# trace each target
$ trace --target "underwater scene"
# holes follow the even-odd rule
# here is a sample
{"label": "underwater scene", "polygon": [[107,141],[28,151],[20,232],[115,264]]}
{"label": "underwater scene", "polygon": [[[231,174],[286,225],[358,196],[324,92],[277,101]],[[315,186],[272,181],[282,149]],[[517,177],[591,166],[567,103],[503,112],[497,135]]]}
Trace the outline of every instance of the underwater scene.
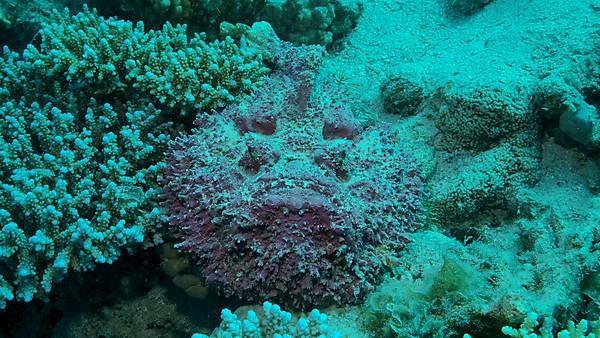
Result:
{"label": "underwater scene", "polygon": [[275,338],[600,338],[600,0],[0,0],[0,295],[0,338],[42,337]]}

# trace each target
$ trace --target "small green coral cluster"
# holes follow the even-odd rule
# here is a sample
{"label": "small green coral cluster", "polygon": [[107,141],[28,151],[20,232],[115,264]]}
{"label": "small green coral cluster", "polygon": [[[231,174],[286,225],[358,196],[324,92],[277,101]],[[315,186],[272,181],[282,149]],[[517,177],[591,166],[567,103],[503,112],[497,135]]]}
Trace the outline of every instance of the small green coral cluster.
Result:
{"label": "small green coral cluster", "polygon": [[168,20],[172,22],[184,22],[201,26],[201,28],[217,27],[222,20],[236,21],[243,18],[249,19],[259,12],[265,2],[264,0],[211,0],[209,1],[203,0],[117,0],[123,10],[127,12],[135,12],[151,22],[156,22],[160,23]]}
{"label": "small green coral cluster", "polygon": [[[542,329],[541,333],[535,333],[536,329],[539,326],[538,315],[532,312],[528,314],[521,326],[517,329],[509,326],[503,326],[502,331],[505,335],[516,338],[552,338],[556,337],[550,332],[547,332]],[[558,338],[595,338],[600,337],[600,317],[598,320],[590,322],[584,319],[577,324],[572,321],[569,321],[566,329],[560,331],[556,336]]]}
{"label": "small green coral cluster", "polygon": [[188,40],[185,27],[165,25],[162,31],[146,31],[140,22],[136,27],[130,22],[100,17],[85,7],[83,12],[76,15],[55,13],[54,22],[43,27],[39,34],[41,42],[37,48],[30,44],[21,55],[6,48],[0,60],[0,247],[0,309],[13,299],[28,301],[34,298],[45,298],[55,282],[63,278],[69,270],[82,271],[93,269],[97,263],[111,263],[119,257],[123,249],[131,249],[143,242],[150,244],[159,240],[159,235],[154,232],[164,219],[157,206],[158,191],[155,178],[161,168],[166,145],[171,136],[198,112],[220,108],[238,95],[250,94],[266,71],[260,55],[240,50],[231,39],[209,43],[199,34]]}
{"label": "small green coral cluster", "polygon": [[[253,338],[270,337],[293,338],[342,338],[341,334],[331,329],[328,324],[328,318],[326,314],[322,314],[316,309],[312,310],[307,317],[296,318],[289,312],[283,311],[279,305],[268,302],[264,302],[259,315],[253,309],[246,312],[245,319],[240,320],[237,315],[226,309],[222,310],[221,315],[222,321],[219,327],[214,331],[210,337],[217,338]],[[208,338],[208,336],[201,334],[194,334],[191,338]]]}
{"label": "small green coral cluster", "polygon": [[276,31],[281,38],[298,44],[319,44],[328,46],[350,33],[356,25],[362,11],[362,2],[358,0],[290,0],[286,1],[276,0],[267,0],[264,11],[259,19],[272,22]]}
{"label": "small green coral cluster", "polygon": [[10,5],[12,4],[3,2],[1,3],[0,4],[0,28],[10,28],[12,24],[10,16],[8,12],[10,11]]}
{"label": "small green coral cluster", "polygon": [[49,22],[54,10],[61,11],[65,8],[74,9],[81,9],[83,3],[88,2],[87,0],[41,0],[24,2],[17,0],[0,0],[0,46],[7,45],[13,48],[24,48],[41,28],[43,24]]}

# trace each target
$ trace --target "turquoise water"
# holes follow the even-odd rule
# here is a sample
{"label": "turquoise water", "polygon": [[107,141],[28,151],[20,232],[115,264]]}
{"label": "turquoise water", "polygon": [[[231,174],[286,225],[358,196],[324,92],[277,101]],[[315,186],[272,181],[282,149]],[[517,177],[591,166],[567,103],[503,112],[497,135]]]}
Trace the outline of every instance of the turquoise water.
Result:
{"label": "turquoise water", "polygon": [[203,1],[187,0],[39,1],[28,3],[2,0],[0,10],[0,134],[0,337],[600,337],[600,169],[598,159],[600,144],[600,5],[594,1],[522,0],[241,0]]}

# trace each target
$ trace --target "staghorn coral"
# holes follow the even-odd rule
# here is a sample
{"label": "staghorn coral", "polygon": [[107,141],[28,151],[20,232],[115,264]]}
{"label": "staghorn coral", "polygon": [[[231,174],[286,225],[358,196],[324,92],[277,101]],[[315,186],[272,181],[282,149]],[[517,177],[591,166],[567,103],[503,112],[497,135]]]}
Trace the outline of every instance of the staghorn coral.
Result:
{"label": "staghorn coral", "polygon": [[380,281],[383,263],[377,252],[378,245],[401,249],[406,240],[403,234],[419,227],[417,213],[422,192],[422,179],[419,166],[398,142],[398,135],[386,125],[364,130],[355,121],[340,92],[328,83],[315,82],[315,73],[323,50],[316,47],[293,47],[286,43],[271,43],[279,50],[274,59],[277,69],[253,98],[229,107],[220,115],[199,117],[196,123],[198,127],[191,135],[180,138],[172,145],[163,182],[170,221],[181,241],[177,248],[190,253],[208,284],[219,288],[227,295],[235,295],[248,300],[271,299],[296,308],[358,302]]}

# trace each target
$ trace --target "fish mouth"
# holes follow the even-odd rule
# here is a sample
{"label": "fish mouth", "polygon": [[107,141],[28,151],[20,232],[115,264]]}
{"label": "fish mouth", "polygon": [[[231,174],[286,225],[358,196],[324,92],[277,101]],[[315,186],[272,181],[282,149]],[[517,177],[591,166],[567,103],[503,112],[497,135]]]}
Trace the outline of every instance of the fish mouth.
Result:
{"label": "fish mouth", "polygon": [[241,229],[247,229],[260,228],[276,226],[282,228],[288,228],[309,227],[315,229],[324,226],[330,226],[337,214],[330,198],[326,195],[318,191],[311,189],[294,186],[280,189],[273,189],[259,192],[262,196],[257,196],[252,203],[245,203],[246,205],[240,208],[236,208],[236,214],[232,215],[234,219],[234,223]]}
{"label": "fish mouth", "polygon": [[295,160],[281,163],[276,168],[261,174],[255,178],[255,186],[243,196],[239,196],[229,214],[233,217],[235,225],[245,229],[274,226],[295,228],[305,226],[309,226],[313,229],[329,226],[338,221],[341,217],[337,206],[339,203],[341,187],[335,179],[324,174],[322,170],[310,162],[302,160]]}
{"label": "fish mouth", "polygon": [[289,213],[298,213],[301,217],[304,210],[328,209],[330,205],[327,196],[312,189],[293,187],[295,188],[281,189],[269,195],[262,201],[261,206],[263,208],[278,209],[287,209]]}
{"label": "fish mouth", "polygon": [[268,171],[255,179],[260,188],[256,190],[258,195],[265,191],[269,191],[275,194],[288,195],[292,195],[302,190],[306,190],[306,192],[318,193],[329,198],[340,191],[340,183],[333,177],[327,175],[317,166],[310,162],[299,160],[294,160],[282,166],[276,170]]}

